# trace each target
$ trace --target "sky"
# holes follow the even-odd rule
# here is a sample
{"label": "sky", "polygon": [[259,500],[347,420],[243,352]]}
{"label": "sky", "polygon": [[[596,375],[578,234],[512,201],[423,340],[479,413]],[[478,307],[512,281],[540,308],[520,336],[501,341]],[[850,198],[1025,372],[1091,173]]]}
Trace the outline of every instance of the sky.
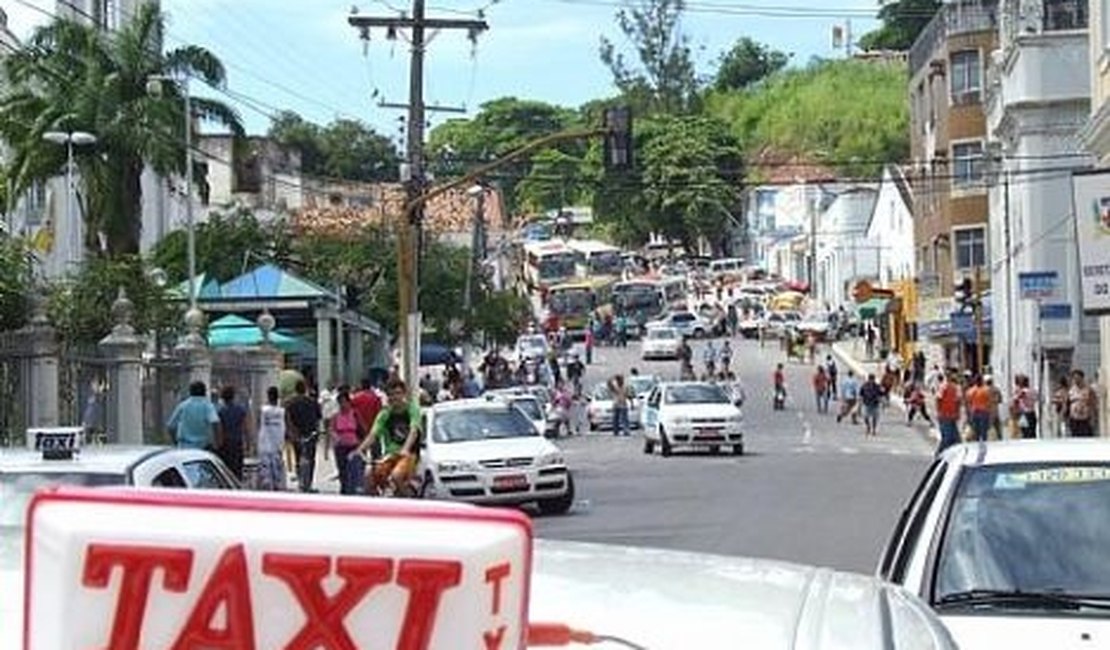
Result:
{"label": "sky", "polygon": [[[361,119],[389,137],[399,138],[403,111],[379,107],[378,102],[407,102],[409,47],[403,39],[387,40],[383,30],[372,31],[370,43],[364,44],[346,19],[355,6],[362,15],[395,16],[407,5],[401,0],[162,0],[168,19],[168,48],[193,43],[212,50],[227,67],[227,88],[241,100],[195,88],[194,93],[219,97],[237,107],[249,133],[264,133],[275,111],[292,110],[322,125],[337,117]],[[631,54],[614,18],[620,0],[428,0],[430,17],[474,19],[481,8],[489,27],[472,45],[465,32],[449,30],[435,33],[426,53],[425,103],[466,108],[472,116],[483,102],[507,95],[571,106],[614,94],[611,74],[598,58],[599,40],[605,36]],[[711,75],[718,57],[737,39],[745,35],[793,55],[793,65],[803,65],[814,56],[832,58],[845,56],[831,45],[832,27],[850,22],[854,38],[875,26],[878,0],[688,0],[682,27],[696,55],[700,74]],[[55,0],[0,0],[13,32],[23,39],[55,10]],[[460,114],[430,113],[432,127]]]}

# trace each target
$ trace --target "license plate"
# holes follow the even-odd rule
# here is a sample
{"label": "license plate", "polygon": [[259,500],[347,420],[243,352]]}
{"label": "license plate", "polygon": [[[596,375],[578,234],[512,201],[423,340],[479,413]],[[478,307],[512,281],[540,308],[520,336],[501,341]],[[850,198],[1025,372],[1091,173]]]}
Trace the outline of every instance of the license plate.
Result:
{"label": "license plate", "polygon": [[713,428],[711,429],[701,429],[697,431],[695,435],[698,437],[714,437],[719,435],[723,432],[723,428]]}
{"label": "license plate", "polygon": [[495,477],[493,482],[495,487],[524,487],[528,485],[528,481],[526,476],[521,474],[516,475],[508,475]]}

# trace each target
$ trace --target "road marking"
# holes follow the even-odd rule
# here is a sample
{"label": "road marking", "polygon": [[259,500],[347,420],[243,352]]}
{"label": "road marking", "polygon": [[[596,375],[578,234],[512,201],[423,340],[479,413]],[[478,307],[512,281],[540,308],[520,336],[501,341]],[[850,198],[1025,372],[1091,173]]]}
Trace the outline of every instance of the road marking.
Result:
{"label": "road marking", "polygon": [[842,447],[838,448],[840,452],[847,454],[859,454],[860,450],[854,447]]}
{"label": "road marking", "polygon": [[804,421],[804,431],[803,440],[806,445],[810,445],[812,442],[812,428],[808,421]]}

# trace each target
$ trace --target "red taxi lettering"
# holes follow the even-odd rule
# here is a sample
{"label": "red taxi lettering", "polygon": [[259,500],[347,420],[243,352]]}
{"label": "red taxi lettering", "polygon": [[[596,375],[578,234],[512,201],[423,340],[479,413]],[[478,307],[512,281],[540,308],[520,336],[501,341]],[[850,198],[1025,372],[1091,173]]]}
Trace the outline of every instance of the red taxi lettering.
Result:
{"label": "red taxi lettering", "polygon": [[[241,544],[229,548],[223,553],[171,650],[254,650],[255,644],[252,604],[244,548]],[[226,614],[223,629],[213,627],[213,618],[222,610]]]}
{"label": "red taxi lettering", "polygon": [[511,574],[511,566],[508,562],[492,566],[486,570],[485,577],[485,582],[492,585],[492,615],[498,615],[500,612],[501,600],[501,591],[502,581]]}
{"label": "red taxi lettering", "polygon": [[120,586],[112,625],[106,650],[137,650],[154,571],[159,568],[162,572],[162,586],[166,591],[180,593],[186,591],[193,564],[193,552],[188,549],[166,548],[129,545],[94,544],[87,545],[82,582],[83,586],[94,589],[106,589],[113,571],[117,566],[121,572]]}
{"label": "red taxi lettering", "polygon": [[306,617],[306,622],[293,639],[285,646],[285,650],[357,650],[357,646],[346,631],[344,618],[373,588],[391,582],[394,562],[384,558],[371,559],[340,557],[337,562],[337,573],[344,581],[342,589],[331,598],[324,593],[323,582],[331,573],[331,557],[271,553],[263,556],[263,572],[284,581],[298,601]]}
{"label": "red taxi lettering", "polygon": [[409,598],[396,650],[427,650],[434,627],[436,615],[442,594],[448,589],[460,584],[462,565],[457,561],[417,560],[401,560],[398,570],[397,583],[409,591]]}
{"label": "red taxi lettering", "polygon": [[483,638],[486,650],[500,650],[506,629],[506,626],[502,625],[497,628],[495,632],[487,631],[483,633]]}

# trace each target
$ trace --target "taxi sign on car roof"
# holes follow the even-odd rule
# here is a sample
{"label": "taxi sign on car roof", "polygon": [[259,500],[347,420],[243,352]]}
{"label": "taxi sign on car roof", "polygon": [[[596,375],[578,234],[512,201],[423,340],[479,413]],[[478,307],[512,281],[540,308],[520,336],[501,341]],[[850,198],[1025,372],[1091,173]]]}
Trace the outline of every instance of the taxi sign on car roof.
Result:
{"label": "taxi sign on car roof", "polygon": [[375,648],[405,650],[476,648],[513,650],[524,647],[532,545],[531,525],[520,512],[452,504],[323,496],[101,489],[59,487],[38,493],[29,507],[25,561],[24,650],[62,650],[163,648],[310,649]]}
{"label": "taxi sign on car roof", "polygon": [[80,450],[83,442],[84,431],[83,427],[49,427],[28,429],[26,437],[28,446],[34,451],[41,452],[43,458],[47,460],[69,459]]}

